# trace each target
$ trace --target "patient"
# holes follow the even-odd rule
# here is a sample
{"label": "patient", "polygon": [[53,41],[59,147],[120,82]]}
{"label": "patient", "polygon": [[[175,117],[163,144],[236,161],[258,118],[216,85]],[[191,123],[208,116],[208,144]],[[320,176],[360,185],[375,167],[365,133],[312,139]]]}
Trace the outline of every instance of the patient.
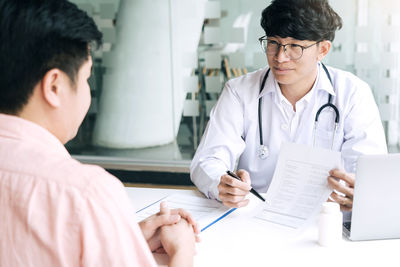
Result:
{"label": "patient", "polygon": [[170,257],[170,266],[189,266],[193,264],[194,246],[198,232],[198,227],[189,214],[182,210],[170,210],[164,203],[158,213],[137,224],[133,208],[121,182],[100,167],[82,164],[72,159],[63,145],[74,137],[89,107],[91,99],[88,81],[91,74],[92,61],[89,50],[101,44],[101,35],[92,19],[74,5],[64,0],[0,0],[0,266],[150,266],[156,266],[151,251],[165,251]]}

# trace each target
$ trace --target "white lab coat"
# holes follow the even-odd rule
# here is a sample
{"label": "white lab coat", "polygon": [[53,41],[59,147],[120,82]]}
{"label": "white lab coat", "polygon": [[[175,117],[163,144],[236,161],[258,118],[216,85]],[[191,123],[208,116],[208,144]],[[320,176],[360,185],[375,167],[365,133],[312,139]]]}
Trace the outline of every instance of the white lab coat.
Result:
{"label": "white lab coat", "polygon": [[[290,142],[313,145],[313,131],[315,116],[318,109],[328,102],[329,93],[333,94],[333,102],[339,110],[340,119],[334,142],[333,149],[337,151],[341,151],[344,169],[348,172],[355,172],[357,157],[362,154],[378,154],[387,153],[385,137],[378,109],[369,86],[351,73],[328,67],[334,86],[334,90],[322,66],[319,62],[317,78],[311,91],[296,103],[296,112],[281,92],[272,72],[270,72],[263,90],[259,93],[261,82],[268,68],[262,69],[228,81],[210,115],[210,119],[199,146],[191,164],[191,181],[209,198],[219,199],[217,187],[221,177],[227,170],[242,169],[249,171],[253,189],[262,192],[266,192],[271,182],[280,148],[282,142]],[[333,135],[335,113],[330,108],[326,108],[321,114],[316,132],[316,146],[330,149]],[[260,143],[258,123],[258,100],[262,96],[262,120],[263,140],[269,151],[269,157],[265,159],[259,159],[259,153]]]}

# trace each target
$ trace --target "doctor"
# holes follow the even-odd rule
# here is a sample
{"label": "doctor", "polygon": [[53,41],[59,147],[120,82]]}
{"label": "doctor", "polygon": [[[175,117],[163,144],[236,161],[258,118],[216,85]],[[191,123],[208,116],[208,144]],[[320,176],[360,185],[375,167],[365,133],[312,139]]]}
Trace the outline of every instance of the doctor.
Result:
{"label": "doctor", "polygon": [[[262,13],[261,25],[266,34],[259,40],[268,60],[269,68],[262,69],[227,82],[216,105],[211,112],[209,122],[191,165],[191,180],[207,197],[221,200],[227,207],[241,207],[247,205],[249,200],[244,197],[249,193],[250,186],[260,192],[266,192],[271,182],[280,148],[282,142],[292,142],[341,151],[344,170],[332,170],[327,178],[330,186],[343,194],[343,196],[332,192],[331,199],[339,203],[343,211],[350,211],[352,207],[354,175],[357,157],[362,154],[374,154],[387,153],[385,138],[378,109],[369,86],[351,73],[325,66],[321,62],[329,51],[337,29],[341,29],[342,21],[338,14],[331,8],[327,0],[274,0]],[[226,175],[226,170],[234,170],[236,166],[242,182]],[[314,121],[319,110],[318,125],[314,131]]]}

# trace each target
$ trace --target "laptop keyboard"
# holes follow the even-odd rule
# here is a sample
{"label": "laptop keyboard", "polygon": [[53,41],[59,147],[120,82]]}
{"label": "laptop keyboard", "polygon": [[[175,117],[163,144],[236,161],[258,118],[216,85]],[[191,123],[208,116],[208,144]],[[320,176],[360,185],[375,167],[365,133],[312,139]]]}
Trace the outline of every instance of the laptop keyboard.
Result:
{"label": "laptop keyboard", "polygon": [[351,229],[351,222],[344,222],[343,225],[349,232]]}

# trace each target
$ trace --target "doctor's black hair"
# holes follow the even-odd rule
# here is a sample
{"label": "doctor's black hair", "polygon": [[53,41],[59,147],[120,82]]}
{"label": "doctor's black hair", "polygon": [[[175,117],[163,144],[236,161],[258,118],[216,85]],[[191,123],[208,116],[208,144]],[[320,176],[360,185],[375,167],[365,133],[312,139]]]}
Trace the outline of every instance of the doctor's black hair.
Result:
{"label": "doctor's black hair", "polygon": [[59,69],[68,75],[73,86],[76,82],[76,76],[80,68],[89,57],[92,45],[101,46],[102,35],[92,18],[74,4],[64,0],[0,0],[0,113],[17,115],[28,101],[36,84],[41,81],[48,71],[55,68]]}
{"label": "doctor's black hair", "polygon": [[335,36],[335,31],[342,27],[342,18],[332,9],[327,0],[273,0],[271,4],[262,11],[261,25],[267,36],[278,36],[282,38],[290,37],[299,40],[321,41],[326,40],[333,41]]}

